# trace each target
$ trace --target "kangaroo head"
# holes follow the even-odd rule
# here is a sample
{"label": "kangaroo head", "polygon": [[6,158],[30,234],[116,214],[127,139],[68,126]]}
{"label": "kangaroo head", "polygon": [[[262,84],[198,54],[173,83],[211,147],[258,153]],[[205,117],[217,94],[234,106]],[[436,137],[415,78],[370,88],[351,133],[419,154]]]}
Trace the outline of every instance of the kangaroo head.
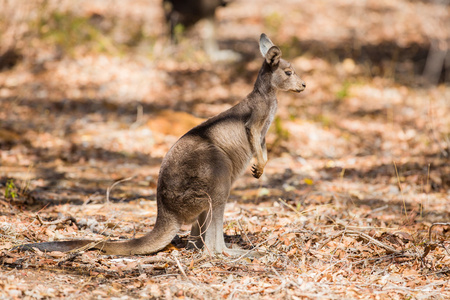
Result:
{"label": "kangaroo head", "polygon": [[305,89],[306,85],[304,81],[297,75],[292,65],[287,61],[281,58],[281,51],[279,47],[275,46],[271,40],[263,33],[260,38],[260,50],[267,64],[269,65],[272,72],[271,85],[276,89],[284,91],[291,91],[299,93]]}

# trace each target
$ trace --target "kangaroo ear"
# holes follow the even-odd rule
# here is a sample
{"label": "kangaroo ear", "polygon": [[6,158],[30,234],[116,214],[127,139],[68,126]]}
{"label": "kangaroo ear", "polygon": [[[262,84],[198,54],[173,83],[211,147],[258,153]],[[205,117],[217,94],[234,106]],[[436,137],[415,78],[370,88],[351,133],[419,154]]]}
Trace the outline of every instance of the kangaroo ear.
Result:
{"label": "kangaroo ear", "polygon": [[281,58],[281,53],[282,55],[280,48],[276,46],[272,46],[267,52],[265,56],[266,61],[271,67],[278,65],[279,62]]}
{"label": "kangaroo ear", "polygon": [[276,46],[273,43],[268,37],[266,34],[262,33],[260,37],[260,43],[259,43],[262,56],[266,59],[266,61],[269,65],[274,66],[278,64],[281,57],[281,50]]}
{"label": "kangaroo ear", "polygon": [[269,49],[274,46],[273,42],[270,40],[266,34],[262,33],[260,37],[260,43],[259,41],[260,49],[261,53],[263,57],[265,57]]}

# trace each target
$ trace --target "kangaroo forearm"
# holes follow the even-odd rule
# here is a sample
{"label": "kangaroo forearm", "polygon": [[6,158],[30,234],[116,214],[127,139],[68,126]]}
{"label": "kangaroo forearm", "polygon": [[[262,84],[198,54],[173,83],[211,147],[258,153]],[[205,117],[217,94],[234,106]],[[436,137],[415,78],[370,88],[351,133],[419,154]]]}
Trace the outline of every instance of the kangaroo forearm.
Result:
{"label": "kangaroo forearm", "polygon": [[254,157],[256,158],[258,165],[264,165],[267,160],[267,155],[264,154],[263,148],[260,142],[261,138],[260,134],[251,128],[246,128],[249,143]]}
{"label": "kangaroo forearm", "polygon": [[263,143],[261,144],[262,152],[263,159],[265,162],[266,164],[268,160],[267,147],[265,141],[265,137],[263,140]]}

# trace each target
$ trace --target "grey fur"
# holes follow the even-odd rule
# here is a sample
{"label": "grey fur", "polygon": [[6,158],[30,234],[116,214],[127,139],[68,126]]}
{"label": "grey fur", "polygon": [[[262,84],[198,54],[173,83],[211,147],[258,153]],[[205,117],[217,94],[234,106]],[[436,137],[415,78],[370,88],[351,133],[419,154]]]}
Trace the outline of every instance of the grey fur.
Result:
{"label": "grey fur", "polygon": [[[124,255],[149,254],[161,250],[171,241],[183,224],[192,224],[191,234],[197,247],[205,246],[205,250],[211,253],[226,253],[232,255],[242,254],[239,250],[226,248],[223,236],[223,220],[225,207],[233,182],[244,172],[253,156],[257,159],[252,168],[252,175],[258,179],[262,174],[267,161],[267,152],[265,137],[269,127],[273,120],[277,109],[276,90],[300,92],[305,89],[305,83],[295,72],[291,64],[281,58],[281,50],[263,33],[260,39],[260,50],[265,60],[260,70],[252,92],[238,104],[195,127],[180,138],[172,147],[163,160],[159,175],[157,191],[157,219],[153,230],[141,238],[128,240],[100,242],[91,248],[102,250],[106,254]],[[84,246],[94,241],[90,240],[76,240],[22,245],[18,248],[27,249],[34,247],[44,251],[66,251]]]}

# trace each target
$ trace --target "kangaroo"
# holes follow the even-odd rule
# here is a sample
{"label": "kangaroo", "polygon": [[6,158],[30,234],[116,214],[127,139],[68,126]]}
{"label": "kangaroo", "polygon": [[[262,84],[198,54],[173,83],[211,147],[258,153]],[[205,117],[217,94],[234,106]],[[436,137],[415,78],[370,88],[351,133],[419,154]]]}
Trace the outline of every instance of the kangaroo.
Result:
{"label": "kangaroo", "polygon": [[153,230],[142,237],[126,240],[115,240],[104,241],[82,240],[47,242],[22,245],[17,248],[22,250],[36,248],[42,251],[70,251],[87,245],[92,249],[97,249],[106,254],[115,255],[142,255],[154,253],[166,247],[175,236],[183,224],[192,224],[191,236],[196,247],[205,247],[205,252],[232,255],[241,255],[243,250],[227,248],[224,241],[223,230],[224,209],[233,183],[244,171],[253,157],[257,158],[251,169],[253,177],[258,178],[262,175],[268,158],[265,138],[267,131],[273,120],[277,109],[276,90],[299,92],[305,90],[306,84],[296,73],[292,65],[281,58],[281,50],[263,33],[260,37],[259,47],[264,60],[258,75],[252,92],[243,100],[229,109],[211,118],[187,132],[173,145],[164,158],[160,169],[157,187],[157,218]]}

